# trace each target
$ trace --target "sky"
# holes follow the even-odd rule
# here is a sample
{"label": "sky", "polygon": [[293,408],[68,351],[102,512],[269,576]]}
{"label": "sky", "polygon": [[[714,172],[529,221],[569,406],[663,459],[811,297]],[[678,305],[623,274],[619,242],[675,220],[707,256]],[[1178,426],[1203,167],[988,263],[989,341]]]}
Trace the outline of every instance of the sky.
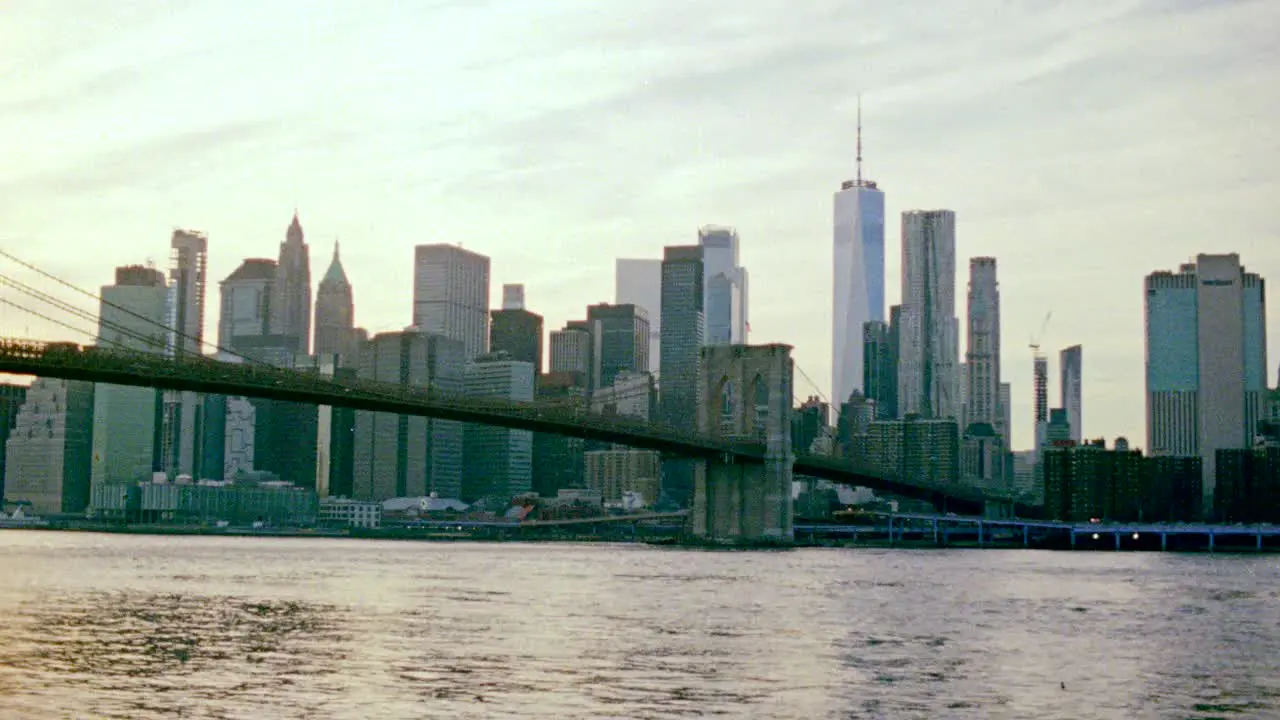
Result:
{"label": "sky", "polygon": [[[529,305],[553,329],[584,315],[586,305],[612,300],[616,257],[660,257],[663,245],[690,244],[705,223],[735,226],[751,278],[751,341],[792,343],[797,364],[818,388],[797,375],[797,393],[828,392],[830,381],[832,195],[853,173],[857,95],[863,96],[865,174],[886,191],[888,301],[900,298],[900,212],[917,207],[957,211],[957,313],[963,318],[969,256],[999,258],[1005,379],[1013,384],[1014,447],[1032,444],[1030,340],[1053,312],[1040,343],[1051,353],[1051,405],[1057,405],[1057,349],[1078,343],[1084,346],[1084,434],[1144,442],[1142,277],[1154,269],[1174,269],[1197,253],[1239,252],[1248,269],[1280,283],[1280,5],[1273,0],[931,1],[795,0],[538,2],[495,0],[379,3],[278,0],[268,3],[11,0],[0,27],[0,247],[83,287],[108,285],[116,265],[165,260],[173,227],[195,228],[210,235],[210,280],[222,280],[246,257],[275,257],[295,207],[311,244],[313,278],[319,281],[337,237],[355,293],[357,323],[374,332],[401,329],[411,321],[413,245],[454,242],[491,257],[494,306],[504,283],[524,282]],[[0,335],[68,338],[68,332],[0,305]],[[1280,363],[1280,308],[1271,308],[1268,378]],[[211,288],[206,335],[216,335],[216,289]]]}

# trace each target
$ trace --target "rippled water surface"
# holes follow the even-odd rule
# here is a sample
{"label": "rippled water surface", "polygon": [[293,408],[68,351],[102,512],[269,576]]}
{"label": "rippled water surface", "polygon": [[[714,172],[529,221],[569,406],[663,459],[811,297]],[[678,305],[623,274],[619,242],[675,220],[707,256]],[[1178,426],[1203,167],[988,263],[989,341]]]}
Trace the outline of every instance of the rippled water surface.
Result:
{"label": "rippled water surface", "polygon": [[307,539],[153,537],[7,531],[0,534],[0,716],[30,718],[436,718],[467,717],[624,718],[708,716],[782,718],[1280,718],[1280,557],[1260,556],[963,551],[799,550],[784,552],[715,552],[604,545],[439,544]]}

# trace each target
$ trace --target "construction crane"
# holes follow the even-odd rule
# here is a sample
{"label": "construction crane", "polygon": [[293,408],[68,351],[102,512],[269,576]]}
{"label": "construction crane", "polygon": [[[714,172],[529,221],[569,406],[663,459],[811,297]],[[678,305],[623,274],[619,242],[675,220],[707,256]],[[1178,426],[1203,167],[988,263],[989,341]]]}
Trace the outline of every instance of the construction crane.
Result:
{"label": "construction crane", "polygon": [[1036,434],[1035,438],[1037,451],[1046,442],[1048,415],[1048,375],[1047,360],[1040,350],[1041,344],[1052,315],[1051,311],[1046,314],[1038,333],[1030,338],[1029,346],[1033,353],[1033,417],[1035,422]]}
{"label": "construction crane", "polygon": [[1041,339],[1042,340],[1052,316],[1052,311],[1049,311],[1044,318],[1038,333],[1030,338],[1029,348],[1033,350],[1033,355],[1039,355]]}

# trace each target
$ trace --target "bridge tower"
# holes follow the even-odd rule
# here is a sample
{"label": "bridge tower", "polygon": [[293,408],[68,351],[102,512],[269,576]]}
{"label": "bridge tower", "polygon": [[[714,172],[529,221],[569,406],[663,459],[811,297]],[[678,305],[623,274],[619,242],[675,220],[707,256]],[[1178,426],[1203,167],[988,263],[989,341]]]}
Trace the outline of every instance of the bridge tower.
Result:
{"label": "bridge tower", "polygon": [[791,441],[791,422],[794,368],[789,345],[720,345],[701,348],[702,384],[698,414],[698,427],[702,434],[733,442],[763,446],[765,462],[749,463],[726,458],[705,461],[696,473],[691,525],[695,536],[709,541],[733,544],[788,543],[793,540],[792,469],[794,459]]}

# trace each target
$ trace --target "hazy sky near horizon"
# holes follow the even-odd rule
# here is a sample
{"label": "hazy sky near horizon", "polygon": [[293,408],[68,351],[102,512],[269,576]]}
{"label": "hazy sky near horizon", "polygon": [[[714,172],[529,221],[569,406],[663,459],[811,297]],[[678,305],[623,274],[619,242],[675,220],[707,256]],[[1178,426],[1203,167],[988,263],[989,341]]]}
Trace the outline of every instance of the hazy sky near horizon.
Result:
{"label": "hazy sky near horizon", "polygon": [[[691,243],[703,223],[737,226],[751,278],[752,342],[791,342],[800,368],[829,391],[832,193],[853,173],[855,94],[863,93],[865,173],[886,191],[888,300],[899,298],[899,212],[910,208],[952,208],[958,215],[957,312],[963,319],[968,257],[993,254],[1000,263],[1004,378],[1012,382],[1016,447],[1031,444],[1030,338],[1050,310],[1051,405],[1057,405],[1057,348],[1084,344],[1085,434],[1144,441],[1142,278],[1150,270],[1173,268],[1198,252],[1239,252],[1248,269],[1280,283],[1280,4],[1273,0],[1120,0],[1114,3],[986,0],[873,3],[859,0],[574,2],[485,1],[228,3],[211,0],[110,3],[19,0],[4,5],[0,42],[0,246],[85,287],[109,284],[115,265],[164,260],[172,227],[197,228],[210,236],[210,279],[216,284],[246,257],[274,257],[296,206],[312,249],[312,278],[323,275],[336,236],[355,290],[357,322],[375,333],[410,323],[412,246],[422,243],[455,242],[491,256],[494,301],[503,283],[523,282],[531,309],[545,315],[548,331],[583,315],[587,304],[612,300],[615,257],[660,257],[663,245]],[[1,334],[68,335],[0,306]],[[1271,308],[1269,380],[1280,362],[1280,308]],[[216,335],[217,290],[210,288],[207,336]],[[813,392],[798,375],[797,393]]]}

